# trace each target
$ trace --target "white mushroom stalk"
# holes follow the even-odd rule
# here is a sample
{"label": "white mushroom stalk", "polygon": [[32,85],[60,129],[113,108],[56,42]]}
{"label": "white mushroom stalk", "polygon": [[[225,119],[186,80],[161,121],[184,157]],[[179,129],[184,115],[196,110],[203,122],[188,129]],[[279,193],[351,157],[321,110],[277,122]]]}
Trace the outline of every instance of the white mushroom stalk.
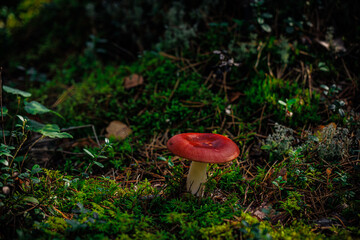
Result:
{"label": "white mushroom stalk", "polygon": [[233,141],[226,137],[218,134],[208,133],[183,133],[174,136],[169,139],[167,143],[167,148],[174,154],[189,160],[192,161],[187,178],[186,188],[192,194],[201,197],[204,195],[205,184],[207,180],[207,164],[216,164],[229,162],[238,157],[240,151],[236,144]]}
{"label": "white mushroom stalk", "polygon": [[198,162],[192,161],[189,172],[187,178],[186,189],[194,195],[199,196],[203,196],[206,180],[207,182],[207,173],[206,175],[207,169],[207,163]]}

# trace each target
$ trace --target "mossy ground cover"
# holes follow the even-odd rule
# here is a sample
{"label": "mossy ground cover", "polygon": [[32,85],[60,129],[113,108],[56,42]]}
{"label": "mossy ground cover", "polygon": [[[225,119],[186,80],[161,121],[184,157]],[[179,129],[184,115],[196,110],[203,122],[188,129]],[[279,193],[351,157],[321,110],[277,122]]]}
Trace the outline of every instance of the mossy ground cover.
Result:
{"label": "mossy ground cover", "polygon": [[[359,156],[360,126],[357,68],[356,36],[342,31],[347,48],[334,38],[334,29],[325,27],[323,32],[317,32],[311,24],[314,19],[305,6],[303,16],[299,16],[286,6],[271,5],[266,1],[254,1],[248,6],[252,14],[251,18],[239,19],[226,4],[201,4],[188,17],[185,10],[192,6],[175,2],[150,5],[145,1],[124,6],[134,15],[114,16],[121,9],[107,1],[101,6],[90,0],[85,6],[75,1],[61,13],[52,10],[62,8],[66,1],[51,1],[19,1],[18,5],[13,3],[2,9],[2,23],[6,25],[0,32],[5,38],[1,45],[10,61],[2,75],[2,131],[0,183],[0,204],[1,238],[36,239],[342,239],[359,238],[360,211],[359,206]],[[193,196],[184,189],[190,162],[174,155],[166,149],[166,142],[171,136],[184,132],[211,132],[226,135],[240,147],[240,156],[230,163],[209,166],[204,197]],[[32,49],[21,54],[4,46],[23,41],[19,33],[26,30],[39,29],[45,22],[63,19],[67,28],[46,34],[42,42],[36,43]],[[128,33],[129,29],[141,33],[136,47],[145,48],[151,39],[153,45],[136,56],[131,52],[135,46],[118,39],[114,29]],[[109,123],[117,120],[132,131],[119,140],[107,135]],[[51,44],[54,34],[60,36],[78,27],[82,28],[63,44],[75,43],[64,55],[57,41]],[[145,21],[150,19],[157,24],[168,21],[179,25],[164,28],[160,39],[156,39]],[[89,26],[82,21],[75,27],[61,17],[75,12],[91,20]],[[214,14],[214,5],[233,16],[229,18],[201,18],[195,13]],[[128,44],[128,51],[117,45],[119,52],[112,51],[116,43]],[[99,16],[112,18],[111,24],[105,25]],[[315,38],[315,33],[323,37],[323,42]],[[84,37],[87,27],[93,31]],[[44,60],[57,54],[59,58]],[[157,9],[166,10],[162,16]],[[137,20],[144,23],[142,30]],[[274,16],[277,8],[277,21]]]}

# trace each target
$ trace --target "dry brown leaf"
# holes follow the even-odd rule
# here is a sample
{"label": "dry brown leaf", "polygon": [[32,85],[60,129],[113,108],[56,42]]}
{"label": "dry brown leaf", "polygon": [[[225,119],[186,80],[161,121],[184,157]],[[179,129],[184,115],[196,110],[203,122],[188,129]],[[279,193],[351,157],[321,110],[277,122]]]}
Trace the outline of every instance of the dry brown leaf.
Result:
{"label": "dry brown leaf", "polygon": [[265,213],[259,210],[257,210],[252,214],[254,215],[258,218],[262,220],[263,219],[265,219],[266,215]]}
{"label": "dry brown leaf", "polygon": [[108,138],[111,137],[113,137],[119,140],[123,140],[124,139],[131,134],[132,130],[125,124],[119,121],[116,120],[111,122],[110,123],[106,129],[107,133],[105,136]]}
{"label": "dry brown leaf", "polygon": [[231,103],[237,100],[240,96],[244,96],[245,94],[235,91],[237,92],[230,92],[229,95],[229,102]]}
{"label": "dry brown leaf", "polygon": [[256,209],[253,210],[252,213],[255,216],[259,219],[263,220],[264,219],[267,217],[272,218],[276,213],[277,212],[273,209],[272,208],[270,204],[264,203]]}
{"label": "dry brown leaf", "polygon": [[137,74],[133,74],[124,78],[124,88],[127,89],[135,87],[143,84],[144,80],[142,76]]}

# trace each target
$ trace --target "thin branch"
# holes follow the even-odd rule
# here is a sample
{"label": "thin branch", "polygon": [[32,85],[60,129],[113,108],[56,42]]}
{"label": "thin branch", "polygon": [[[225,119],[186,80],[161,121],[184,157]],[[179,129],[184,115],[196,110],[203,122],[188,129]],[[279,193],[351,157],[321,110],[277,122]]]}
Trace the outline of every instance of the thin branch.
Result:
{"label": "thin branch", "polygon": [[101,146],[96,133],[95,126],[93,124],[90,124],[86,125],[78,126],[66,128],[61,129],[61,131],[66,131],[78,129],[83,128],[91,127],[96,141],[99,147]]}
{"label": "thin branch", "polygon": [[23,158],[20,168],[20,172],[21,172],[23,165],[27,155],[28,155],[29,151],[31,150],[34,145],[44,138],[46,137],[43,135],[35,141],[33,143],[28,149],[26,153]]}

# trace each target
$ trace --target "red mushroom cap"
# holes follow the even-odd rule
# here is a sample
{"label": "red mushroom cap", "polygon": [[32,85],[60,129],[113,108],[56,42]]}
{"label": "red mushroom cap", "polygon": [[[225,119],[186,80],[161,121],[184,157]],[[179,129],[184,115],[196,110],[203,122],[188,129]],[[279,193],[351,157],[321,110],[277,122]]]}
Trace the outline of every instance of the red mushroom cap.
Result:
{"label": "red mushroom cap", "polygon": [[185,133],[176,135],[169,139],[167,143],[167,148],[174,154],[181,157],[194,161],[208,163],[222,163],[230,161],[234,159],[239,155],[240,151],[237,145],[233,141],[226,137],[218,134],[206,133]]}

